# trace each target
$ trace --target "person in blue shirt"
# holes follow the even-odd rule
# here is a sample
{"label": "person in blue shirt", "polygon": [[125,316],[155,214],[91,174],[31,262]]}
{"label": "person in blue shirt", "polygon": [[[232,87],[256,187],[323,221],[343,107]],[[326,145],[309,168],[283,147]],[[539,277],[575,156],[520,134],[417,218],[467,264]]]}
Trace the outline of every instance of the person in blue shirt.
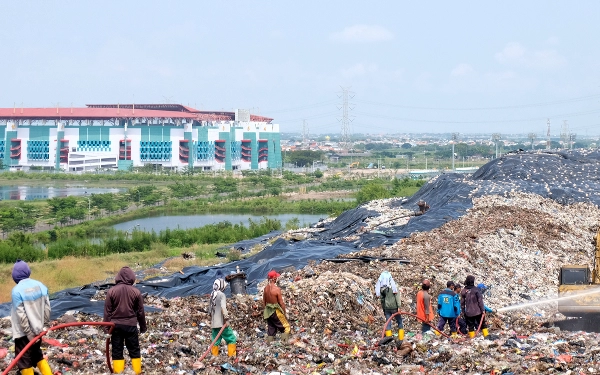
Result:
{"label": "person in blue shirt", "polygon": [[440,316],[437,327],[441,333],[444,329],[447,322],[449,325],[452,337],[457,337],[456,319],[460,313],[460,300],[455,291],[455,285],[453,281],[447,281],[447,287],[438,295],[438,312]]}
{"label": "person in blue shirt", "polygon": [[[14,339],[15,356],[19,354],[32,340],[45,330],[45,326],[49,323],[51,311],[47,287],[40,282],[30,278],[31,271],[27,263],[18,259],[12,270],[12,278],[17,285],[12,289],[12,302],[11,313],[12,335]],[[52,375],[53,373],[48,363],[44,358],[41,348],[41,339],[38,339],[24,354],[17,363],[21,375],[34,375],[34,366],[38,367],[42,375]]]}

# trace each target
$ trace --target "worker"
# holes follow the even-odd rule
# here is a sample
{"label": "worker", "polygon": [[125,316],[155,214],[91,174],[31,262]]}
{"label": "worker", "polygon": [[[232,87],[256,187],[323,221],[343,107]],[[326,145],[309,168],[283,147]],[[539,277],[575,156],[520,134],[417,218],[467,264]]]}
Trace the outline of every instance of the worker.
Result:
{"label": "worker", "polygon": [[[483,295],[484,297],[489,288],[484,284],[483,283],[479,283],[477,286],[480,290],[483,298]],[[496,312],[494,310],[490,308],[484,303],[484,310],[486,313],[487,314],[492,314]]]}
{"label": "worker", "polygon": [[437,327],[440,332],[444,330],[446,323],[448,323],[453,338],[457,337],[456,319],[460,312],[460,301],[459,297],[455,292],[455,285],[453,281],[447,281],[447,287],[438,295],[438,312],[440,316]]}
{"label": "worker", "polygon": [[461,292],[461,310],[464,315],[468,330],[468,334],[471,338],[475,337],[475,332],[481,324],[481,330],[484,337],[488,336],[488,330],[484,319],[482,320],[485,310],[483,302],[483,298],[480,289],[475,286],[475,277],[472,275],[468,275],[465,281],[465,287]]}
{"label": "worker", "polygon": [[[17,260],[13,267],[12,277],[16,285],[12,290],[11,322],[15,348],[15,356],[19,354],[33,339],[45,330],[44,326],[49,322],[51,311],[47,287],[40,282],[30,278],[31,271],[27,263],[21,260]],[[37,340],[24,354],[17,363],[21,375],[33,375],[35,365],[43,375],[52,375],[53,373],[48,363],[44,358],[41,348],[41,340]]]}
{"label": "worker", "polygon": [[[380,298],[381,304],[386,321],[387,322],[393,314],[400,312],[400,298],[397,286],[390,272],[385,270],[384,270],[379,277],[375,286],[375,295]],[[403,321],[401,315],[399,314],[395,316],[398,327],[398,340],[403,342],[404,336]],[[391,321],[386,325],[385,336],[388,337],[392,337],[392,325]]]}
{"label": "worker", "polygon": [[[464,318],[461,315],[460,302],[459,304],[459,308],[458,315],[456,321],[457,332],[462,334],[467,336],[468,332],[466,322]],[[455,288],[454,290],[459,300],[460,300],[461,290],[462,292],[462,286],[459,282],[455,284]]]}
{"label": "worker", "polygon": [[144,307],[143,298],[139,290],[133,286],[136,279],[135,273],[129,267],[125,266],[120,269],[115,279],[116,285],[109,290],[106,296],[104,311],[104,322],[111,322],[115,324],[111,337],[113,369],[116,374],[123,372],[125,367],[124,352],[124,346],[126,346],[130,357],[133,371],[137,374],[142,374],[141,358],[141,354],[139,342],[139,333],[145,333],[147,329]]}
{"label": "worker", "polygon": [[[226,297],[223,292],[227,285],[226,280],[219,278],[213,282],[213,289],[210,298],[210,312],[211,318],[212,338],[213,342],[228,319],[228,312],[226,306]],[[218,356],[219,352],[219,347],[223,339],[227,342],[228,356],[232,357],[236,356],[236,337],[231,327],[228,325],[223,331],[219,339],[214,344],[211,349],[213,356]]]}
{"label": "worker", "polygon": [[430,290],[431,284],[428,279],[424,279],[421,286],[421,290],[417,294],[416,300],[417,316],[422,323],[422,333],[426,333],[430,331],[431,325],[434,318],[433,308],[431,302],[431,297],[428,291]]}
{"label": "worker", "polygon": [[273,270],[268,273],[268,283],[263,292],[264,314],[264,318],[267,322],[268,327],[267,336],[267,341],[270,342],[274,340],[275,336],[278,331],[282,333],[281,339],[285,341],[289,340],[290,330],[290,326],[286,317],[286,307],[283,300],[281,289],[276,285],[280,274]]}

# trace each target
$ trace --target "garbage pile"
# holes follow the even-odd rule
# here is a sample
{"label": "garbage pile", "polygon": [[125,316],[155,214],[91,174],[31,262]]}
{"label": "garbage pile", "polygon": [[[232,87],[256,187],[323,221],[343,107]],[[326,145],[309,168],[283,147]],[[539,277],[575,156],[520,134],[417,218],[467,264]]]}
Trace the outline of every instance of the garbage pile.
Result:
{"label": "garbage pile", "polygon": [[[491,339],[460,337],[457,341],[420,332],[420,323],[407,316],[404,320],[406,333],[403,345],[379,345],[384,321],[379,301],[374,294],[374,284],[383,269],[391,272],[399,287],[403,311],[415,312],[415,296],[423,278],[431,279],[434,300],[449,280],[462,283],[470,273],[487,286],[484,303],[493,309],[556,297],[559,267],[564,264],[593,264],[594,239],[600,220],[600,153],[588,152],[518,152],[490,162],[471,177],[449,174],[435,178],[409,199],[376,200],[305,230],[270,235],[258,242],[240,243],[240,249],[263,245],[266,249],[244,260],[207,268],[190,268],[169,277],[157,277],[137,284],[147,297],[149,332],[141,336],[143,362],[146,374],[212,374],[231,373],[270,374],[384,374],[413,373],[449,374],[600,373],[600,334],[562,330],[552,323],[564,319],[552,301],[489,316]],[[248,290],[254,294],[229,297],[230,324],[238,336],[238,357],[234,360],[223,355],[198,360],[211,344],[207,295],[215,276],[232,272],[238,267],[248,275]],[[73,328],[53,334],[44,346],[52,367],[62,374],[107,374],[104,362],[104,334],[98,330]],[[266,342],[266,325],[262,318],[262,290],[267,272],[273,268],[282,273],[280,282],[292,329],[290,342]],[[95,285],[65,292],[60,303],[82,308],[78,312],[61,315],[60,320],[97,321],[102,318],[92,311],[101,311],[106,285]],[[7,366],[13,354],[8,320],[0,321],[4,334],[0,341],[0,363]],[[425,202],[431,208],[424,214],[418,215],[417,202]],[[10,349],[3,359],[1,347]]]}
{"label": "garbage pile", "polygon": [[[193,296],[170,299],[146,296],[146,304],[162,311],[148,313],[149,332],[141,337],[146,374],[215,374],[219,373],[358,374],[431,373],[445,374],[573,373],[600,371],[600,334],[562,331],[555,327],[542,328],[542,323],[564,318],[558,315],[555,302],[489,316],[493,339],[476,338],[472,340],[462,337],[454,341],[439,336],[420,333],[420,323],[411,318],[404,319],[407,333],[403,345],[378,345],[385,319],[372,287],[382,270],[389,269],[399,286],[404,310],[414,311],[414,297],[423,278],[431,279],[434,298],[449,279],[462,283],[468,273],[489,287],[484,302],[493,309],[554,296],[557,292],[558,268],[565,263],[591,264],[594,247],[592,239],[600,221],[600,210],[589,202],[565,206],[534,194],[513,193],[505,196],[486,196],[473,199],[473,207],[463,216],[429,232],[416,233],[391,246],[360,251],[340,256],[346,258],[373,257],[408,258],[411,262],[312,262],[304,268],[283,274],[280,282],[292,330],[291,341],[268,344],[265,339],[266,325],[262,318],[262,292],[264,281],[256,286],[260,293],[253,295],[239,295],[228,298],[231,325],[238,336],[238,355],[235,361],[223,355],[197,360],[211,345],[207,297]],[[52,334],[50,342],[44,345],[52,366],[63,374],[107,374],[104,355],[104,333],[93,328],[73,328]],[[11,349],[3,360],[6,366],[12,355],[8,320],[2,320],[3,334],[0,346]],[[62,316],[60,322],[100,320],[100,316],[75,313]],[[100,303],[105,294],[99,291],[94,298]]]}

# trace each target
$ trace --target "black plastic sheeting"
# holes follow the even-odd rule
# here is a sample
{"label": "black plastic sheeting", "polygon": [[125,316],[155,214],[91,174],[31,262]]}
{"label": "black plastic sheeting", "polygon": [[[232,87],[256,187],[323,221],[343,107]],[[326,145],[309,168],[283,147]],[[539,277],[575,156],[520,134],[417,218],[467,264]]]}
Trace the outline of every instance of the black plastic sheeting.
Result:
{"label": "black plastic sheeting", "polygon": [[226,246],[225,246],[220,249],[228,249],[232,248],[241,251],[242,253],[246,253],[250,251],[255,245],[259,244],[263,244],[267,243],[270,239],[279,235],[283,232],[281,231],[274,231],[262,236],[247,240],[240,241],[236,243]]}
{"label": "black plastic sheeting", "polygon": [[[273,269],[280,271],[293,267],[297,269],[304,267],[311,260],[319,261],[365,248],[389,245],[416,232],[429,231],[461,216],[472,206],[472,198],[491,194],[504,195],[512,191],[532,193],[553,199],[562,204],[570,204],[578,202],[589,202],[600,206],[600,153],[596,151],[533,152],[521,151],[503,156],[488,163],[471,176],[450,173],[442,175],[425,185],[411,198],[397,203],[398,207],[416,211],[418,201],[425,200],[431,208],[424,215],[412,217],[406,225],[399,226],[358,234],[367,217],[378,216],[376,212],[360,207],[345,212],[330,223],[318,224],[324,228],[314,239],[301,241],[279,239],[259,253],[246,259],[213,267],[190,267],[168,277],[158,277],[135,284],[142,292],[167,298],[207,294],[211,292],[213,282],[219,273],[225,275],[235,272],[237,266],[247,274],[248,292],[255,293],[257,283],[265,279],[268,272]],[[53,317],[57,317],[70,310],[103,315],[103,302],[90,301],[97,290],[109,288],[110,284],[88,286],[61,291],[52,297]],[[233,245],[245,249],[267,240],[262,237]],[[10,312],[10,304],[0,305],[0,316],[7,316]],[[338,240],[351,235],[360,238],[352,242]]]}

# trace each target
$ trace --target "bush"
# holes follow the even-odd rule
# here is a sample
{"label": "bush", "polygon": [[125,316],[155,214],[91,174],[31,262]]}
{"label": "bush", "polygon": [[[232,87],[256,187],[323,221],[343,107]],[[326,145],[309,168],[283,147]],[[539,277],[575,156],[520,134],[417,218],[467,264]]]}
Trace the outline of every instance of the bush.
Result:
{"label": "bush", "polygon": [[241,251],[236,249],[231,249],[227,254],[227,259],[230,261],[236,261],[241,259]]}
{"label": "bush", "polygon": [[374,182],[366,185],[360,189],[356,196],[357,204],[361,204],[372,200],[389,198],[391,196],[390,192],[380,183]]}

